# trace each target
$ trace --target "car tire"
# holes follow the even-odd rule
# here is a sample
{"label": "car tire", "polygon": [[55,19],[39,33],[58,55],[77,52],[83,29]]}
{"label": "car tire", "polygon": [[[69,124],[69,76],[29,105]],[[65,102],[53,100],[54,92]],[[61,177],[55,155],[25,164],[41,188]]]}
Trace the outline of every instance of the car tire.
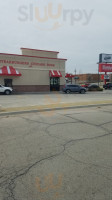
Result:
{"label": "car tire", "polygon": [[82,89],[80,92],[81,94],[85,94],[85,90]]}
{"label": "car tire", "polygon": [[72,92],[70,90],[66,90],[66,93],[69,94]]}
{"label": "car tire", "polygon": [[6,90],[5,93],[6,95],[10,95],[11,93],[11,91],[10,90]]}

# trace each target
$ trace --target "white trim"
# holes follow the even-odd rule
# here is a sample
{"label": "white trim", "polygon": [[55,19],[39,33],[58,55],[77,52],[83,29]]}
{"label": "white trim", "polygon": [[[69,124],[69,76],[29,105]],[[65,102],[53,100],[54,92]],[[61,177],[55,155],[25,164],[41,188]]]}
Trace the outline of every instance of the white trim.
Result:
{"label": "white trim", "polygon": [[54,75],[56,74],[52,71],[54,70],[51,70],[52,74]]}
{"label": "white trim", "polygon": [[59,71],[57,70],[58,75],[60,76],[61,75]]}
{"label": "white trim", "polygon": [[16,74],[20,74],[17,69],[16,71],[15,69],[16,73]]}
{"label": "white trim", "polygon": [[8,75],[9,74],[11,74],[11,71],[9,66],[7,66]]}

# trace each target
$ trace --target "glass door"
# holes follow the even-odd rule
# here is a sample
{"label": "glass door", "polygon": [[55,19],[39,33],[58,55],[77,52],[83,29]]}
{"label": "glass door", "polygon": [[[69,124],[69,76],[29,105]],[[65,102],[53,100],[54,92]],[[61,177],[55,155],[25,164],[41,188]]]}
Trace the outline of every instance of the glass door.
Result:
{"label": "glass door", "polygon": [[59,91],[60,89],[60,78],[58,77],[50,77],[50,91]]}
{"label": "glass door", "polygon": [[7,87],[12,87],[12,81],[14,80],[10,79],[4,79],[4,85]]}

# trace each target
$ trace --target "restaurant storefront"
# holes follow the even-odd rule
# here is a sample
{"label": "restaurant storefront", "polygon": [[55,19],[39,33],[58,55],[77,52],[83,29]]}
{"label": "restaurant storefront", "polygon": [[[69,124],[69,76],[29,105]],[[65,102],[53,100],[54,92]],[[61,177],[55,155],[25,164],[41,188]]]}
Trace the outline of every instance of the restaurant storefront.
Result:
{"label": "restaurant storefront", "polygon": [[32,49],[22,48],[21,47],[22,55],[14,54],[0,53],[0,84],[2,84],[6,86],[11,86],[14,90],[16,92],[30,92],[49,91],[59,91],[65,83],[65,67],[66,59],[64,59],[58,58],[58,53],[60,52],[50,51]]}

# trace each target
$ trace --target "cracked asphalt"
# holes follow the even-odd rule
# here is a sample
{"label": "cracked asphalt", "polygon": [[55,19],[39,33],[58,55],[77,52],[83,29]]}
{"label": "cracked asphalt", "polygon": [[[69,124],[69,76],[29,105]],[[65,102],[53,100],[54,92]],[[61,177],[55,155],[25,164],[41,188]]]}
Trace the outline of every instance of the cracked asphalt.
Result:
{"label": "cracked asphalt", "polygon": [[75,109],[71,110],[52,111],[40,113],[23,114],[0,117],[0,200],[112,200],[112,106],[102,106],[100,107]]}

